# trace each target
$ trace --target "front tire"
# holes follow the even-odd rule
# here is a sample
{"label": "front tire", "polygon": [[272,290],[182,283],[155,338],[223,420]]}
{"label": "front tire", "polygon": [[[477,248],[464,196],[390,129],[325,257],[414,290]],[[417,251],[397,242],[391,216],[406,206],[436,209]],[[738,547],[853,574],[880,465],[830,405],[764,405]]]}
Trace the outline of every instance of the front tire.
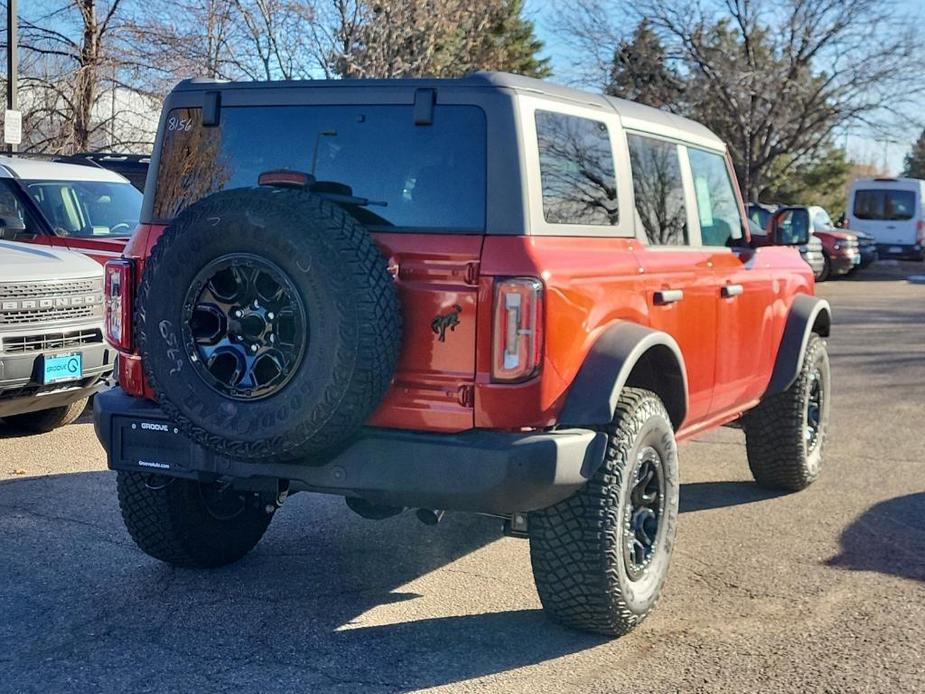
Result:
{"label": "front tire", "polygon": [[127,530],[140,549],[150,556],[175,566],[190,568],[214,568],[235,562],[243,557],[259,542],[272,519],[259,495],[236,490],[213,483],[209,484],[151,474],[119,472],[117,480],[119,504]]}
{"label": "front tire", "polygon": [[817,279],[818,282],[823,282],[827,281],[831,279],[832,273],[832,267],[831,260],[828,254],[823,254],[823,267],[821,272]]}
{"label": "front tire", "polygon": [[89,398],[83,398],[68,405],[5,417],[4,421],[16,428],[35,433],[45,433],[72,423],[78,419],[86,408]]}
{"label": "front tire", "polygon": [[607,429],[609,440],[605,461],[588,484],[573,496],[548,509],[530,514],[529,526],[531,559],[536,587],[545,611],[555,620],[570,627],[611,636],[623,635],[642,622],[655,606],[668,570],[676,528],[679,493],[677,450],[672,425],[663,404],[653,392],[627,387],[621,395],[613,423]]}
{"label": "front tire", "polygon": [[830,364],[824,340],[816,334],[811,334],[798,377],[788,389],[764,400],[743,418],[749,467],[756,482],[762,487],[788,491],[800,491],[817,479],[821,469],[828,425],[830,394]]}

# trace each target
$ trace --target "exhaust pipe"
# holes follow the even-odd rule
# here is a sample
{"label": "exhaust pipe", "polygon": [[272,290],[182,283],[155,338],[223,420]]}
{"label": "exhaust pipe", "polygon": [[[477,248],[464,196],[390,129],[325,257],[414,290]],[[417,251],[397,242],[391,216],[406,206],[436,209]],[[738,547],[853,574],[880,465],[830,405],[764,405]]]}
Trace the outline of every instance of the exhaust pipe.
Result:
{"label": "exhaust pipe", "polygon": [[363,499],[356,497],[345,497],[346,505],[353,511],[364,518],[372,520],[383,520],[397,515],[406,510],[405,507],[397,507],[373,504]]}
{"label": "exhaust pipe", "polygon": [[442,519],[445,513],[443,510],[434,510],[422,508],[416,510],[416,515],[419,520],[426,525],[433,526],[437,525]]}

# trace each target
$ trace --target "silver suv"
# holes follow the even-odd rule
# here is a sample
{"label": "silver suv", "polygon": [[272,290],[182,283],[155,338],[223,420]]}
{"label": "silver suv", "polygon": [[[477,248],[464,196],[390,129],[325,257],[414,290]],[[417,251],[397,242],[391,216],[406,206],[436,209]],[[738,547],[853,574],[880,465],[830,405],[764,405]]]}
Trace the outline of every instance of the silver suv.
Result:
{"label": "silver suv", "polygon": [[82,413],[90,396],[96,392],[112,371],[114,354],[103,338],[103,273],[100,265],[81,254],[33,245],[0,240],[0,418],[13,426],[32,431],[47,431],[75,420]]}

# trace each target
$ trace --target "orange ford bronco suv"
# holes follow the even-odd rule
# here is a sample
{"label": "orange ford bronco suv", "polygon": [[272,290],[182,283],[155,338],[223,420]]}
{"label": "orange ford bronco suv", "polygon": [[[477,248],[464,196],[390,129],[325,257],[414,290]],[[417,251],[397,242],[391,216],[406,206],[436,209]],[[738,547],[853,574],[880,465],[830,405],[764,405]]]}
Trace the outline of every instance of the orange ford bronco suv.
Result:
{"label": "orange ford bronco suv", "polygon": [[678,517],[678,441],[736,421],[745,429],[749,465],[759,485],[789,490],[803,489],[819,475],[829,411],[828,304],[814,297],[813,273],[792,247],[751,247],[744,211],[724,143],[699,124],[639,105],[503,74],[479,73],[463,79],[270,83],[181,82],[166,100],[146,187],[141,225],[120,260],[107,264],[108,338],[119,350],[119,387],[95,398],[97,432],[118,475],[118,495],[127,530],[145,553],[174,565],[211,568],[238,560],[257,543],[288,494],[306,490],[341,495],[361,517],[383,518],[411,508],[433,523],[447,510],[484,513],[503,519],[508,533],[528,538],[537,588],[547,613],[566,625],[615,636],[634,628],[655,605],[668,567]]}

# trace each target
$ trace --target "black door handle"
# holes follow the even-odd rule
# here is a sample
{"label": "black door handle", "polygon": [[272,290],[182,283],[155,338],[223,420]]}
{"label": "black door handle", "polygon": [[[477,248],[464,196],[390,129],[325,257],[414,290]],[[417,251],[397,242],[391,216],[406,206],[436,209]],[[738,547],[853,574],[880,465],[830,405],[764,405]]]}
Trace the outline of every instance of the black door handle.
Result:
{"label": "black door handle", "polygon": [[666,290],[656,291],[654,295],[654,302],[658,305],[666,305],[680,301],[684,295],[683,290],[677,289],[668,289]]}
{"label": "black door handle", "polygon": [[735,297],[741,295],[744,291],[743,285],[737,284],[730,284],[722,287],[721,294],[723,298],[730,298]]}

